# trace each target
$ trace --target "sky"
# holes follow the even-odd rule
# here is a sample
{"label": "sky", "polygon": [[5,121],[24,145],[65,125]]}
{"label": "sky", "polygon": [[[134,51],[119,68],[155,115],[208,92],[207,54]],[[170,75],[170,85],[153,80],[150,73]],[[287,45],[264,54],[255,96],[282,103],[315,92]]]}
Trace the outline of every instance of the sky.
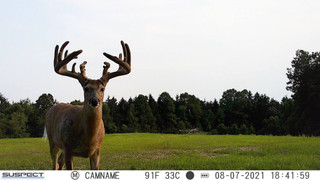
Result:
{"label": "sky", "polygon": [[286,91],[287,71],[295,55],[296,50],[300,49],[312,52],[319,51],[320,33],[320,1],[314,0],[171,0],[119,0],[115,1],[107,0],[53,0],[49,1],[37,0],[26,1],[16,0],[1,0],[0,5],[0,93],[7,98],[10,102],[28,98],[34,103],[42,93],[51,93],[58,102],[69,102],[76,99],[83,100],[83,91],[78,81],[69,77],[59,75],[54,72],[53,63],[54,49],[56,45],[61,45],[66,41],[71,41],[66,49],[70,52],[82,49],[83,53],[75,61],[79,65],[84,61],[88,62],[86,66],[87,76],[92,79],[97,79],[101,77],[103,68],[103,61],[111,62],[111,71],[116,71],[119,66],[109,60],[101,53],[106,52],[110,54],[117,55],[122,52],[120,41],[124,40],[130,46],[132,58],[132,70],[130,74],[110,80],[106,88],[105,97],[110,96],[119,99],[151,94],[156,98],[164,91],[168,92],[173,98],[182,93],[187,92],[194,95],[202,100],[211,101],[220,99],[224,91],[233,88],[240,91],[245,89],[263,94],[280,101],[285,96],[290,96],[292,92]]}

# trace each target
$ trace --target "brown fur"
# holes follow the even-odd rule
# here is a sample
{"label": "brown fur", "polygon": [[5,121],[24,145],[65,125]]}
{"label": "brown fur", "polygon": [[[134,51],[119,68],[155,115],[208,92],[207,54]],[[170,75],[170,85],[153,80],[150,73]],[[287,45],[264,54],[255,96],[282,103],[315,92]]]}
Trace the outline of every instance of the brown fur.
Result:
{"label": "brown fur", "polygon": [[[90,96],[85,99],[85,105],[83,106],[67,104],[62,103],[54,106],[48,111],[46,121],[45,123],[50,146],[50,150],[53,163],[53,169],[58,169],[57,161],[58,149],[62,149],[63,151],[60,161],[61,161],[60,166],[63,165],[62,161],[66,162],[67,169],[72,169],[72,156],[90,157],[90,161],[91,169],[99,169],[99,159],[101,144],[103,140],[105,133],[104,125],[102,119],[102,103],[97,107],[92,107],[87,103]],[[100,97],[100,102],[103,102],[103,93]],[[95,91],[93,88],[90,90]]]}

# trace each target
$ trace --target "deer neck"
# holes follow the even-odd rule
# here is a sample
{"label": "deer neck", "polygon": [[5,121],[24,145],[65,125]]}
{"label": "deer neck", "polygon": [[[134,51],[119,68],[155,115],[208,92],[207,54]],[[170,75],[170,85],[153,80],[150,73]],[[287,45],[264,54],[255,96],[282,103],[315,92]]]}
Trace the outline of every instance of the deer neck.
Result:
{"label": "deer neck", "polygon": [[88,134],[90,137],[94,136],[100,127],[100,125],[102,121],[102,105],[96,108],[93,108],[89,105],[84,105],[83,111],[82,114],[82,120],[85,125],[85,130]]}

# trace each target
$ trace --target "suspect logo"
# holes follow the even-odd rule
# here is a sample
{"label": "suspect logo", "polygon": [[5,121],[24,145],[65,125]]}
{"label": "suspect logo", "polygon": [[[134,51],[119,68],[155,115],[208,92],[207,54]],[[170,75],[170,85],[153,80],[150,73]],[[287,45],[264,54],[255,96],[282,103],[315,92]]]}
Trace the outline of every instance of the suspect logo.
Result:
{"label": "suspect logo", "polygon": [[40,179],[44,179],[44,172],[3,172],[2,175],[2,179],[36,179],[34,178]]}

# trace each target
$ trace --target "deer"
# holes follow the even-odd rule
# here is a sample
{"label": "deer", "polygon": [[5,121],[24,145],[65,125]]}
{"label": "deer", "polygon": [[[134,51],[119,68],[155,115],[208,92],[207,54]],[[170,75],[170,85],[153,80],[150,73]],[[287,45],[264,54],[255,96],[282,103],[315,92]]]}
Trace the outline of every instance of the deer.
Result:
{"label": "deer", "polygon": [[[123,60],[121,52],[118,57],[104,52],[103,55],[120,66],[118,70],[113,72],[107,72],[110,67],[110,63],[104,62],[103,70],[101,78],[96,80],[90,79],[86,76],[86,71],[85,66],[87,62],[85,60],[80,66],[80,73],[75,71],[75,67],[76,63],[73,64],[71,71],[67,69],[67,64],[74,59],[77,59],[82,50],[75,51],[68,55],[68,50],[64,51],[69,42],[68,40],[61,46],[60,51],[58,44],[55,48],[54,55],[54,70],[57,74],[70,77],[78,80],[83,89],[84,95],[84,105],[74,105],[63,103],[58,104],[49,109],[46,114],[45,129],[49,143],[50,153],[53,164],[53,170],[61,170],[65,164],[66,170],[73,170],[73,156],[88,158],[90,159],[90,166],[91,170],[99,170],[101,145],[105,135],[105,130],[102,118],[102,107],[104,96],[105,88],[109,80],[116,77],[128,74],[131,72],[131,53],[128,45],[121,40],[121,43],[124,56]],[[58,156],[60,149],[61,153],[59,157]]]}

